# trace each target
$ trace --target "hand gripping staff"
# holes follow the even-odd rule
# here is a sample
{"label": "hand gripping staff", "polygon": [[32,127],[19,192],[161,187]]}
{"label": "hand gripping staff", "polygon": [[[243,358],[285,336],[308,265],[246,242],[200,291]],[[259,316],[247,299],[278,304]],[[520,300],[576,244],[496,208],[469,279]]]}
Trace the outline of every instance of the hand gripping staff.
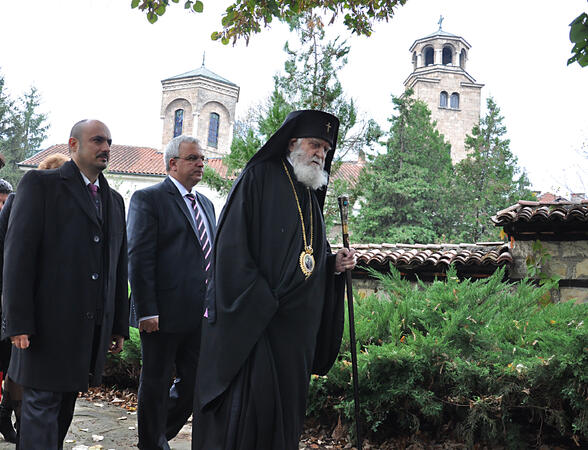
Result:
{"label": "hand gripping staff", "polygon": [[[350,345],[352,364],[352,371],[354,398],[356,430],[356,449],[362,450],[362,442],[360,432],[359,398],[358,385],[358,371],[354,317],[353,297],[352,286],[352,278],[351,271],[346,270],[345,274],[346,278],[346,285],[349,323]],[[345,248],[349,249],[348,220],[348,209],[349,203],[348,196],[344,195],[338,197],[338,201],[341,218],[341,222],[343,238],[343,244]]]}

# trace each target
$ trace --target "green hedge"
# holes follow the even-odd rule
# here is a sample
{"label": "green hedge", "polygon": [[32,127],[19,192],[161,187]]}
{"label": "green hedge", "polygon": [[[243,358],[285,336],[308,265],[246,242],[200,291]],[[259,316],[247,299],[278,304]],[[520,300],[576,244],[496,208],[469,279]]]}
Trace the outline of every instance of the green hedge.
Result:
{"label": "green hedge", "polygon": [[103,383],[107,385],[114,385],[120,388],[138,388],[139,377],[141,366],[141,346],[138,328],[129,327],[130,337],[124,344],[123,351],[118,354],[108,353],[105,366]]}
{"label": "green hedge", "polygon": [[[357,341],[362,429],[368,431],[372,439],[383,440],[393,435],[424,430],[436,434],[452,429],[456,437],[469,445],[479,442],[499,443],[510,448],[524,448],[530,431],[540,443],[546,433],[585,444],[588,440],[588,333],[585,321],[588,317],[588,304],[558,303],[545,305],[544,297],[554,285],[538,287],[525,280],[515,284],[503,282],[504,271],[500,270],[487,279],[476,281],[460,281],[452,268],[446,281],[414,284],[401,279],[399,273],[391,266],[391,276],[371,273],[380,279],[383,289],[379,294],[355,299],[355,317]],[[307,414],[313,418],[336,417],[341,412],[349,425],[354,417],[348,332],[346,328],[339,359],[326,377],[312,376]]]}

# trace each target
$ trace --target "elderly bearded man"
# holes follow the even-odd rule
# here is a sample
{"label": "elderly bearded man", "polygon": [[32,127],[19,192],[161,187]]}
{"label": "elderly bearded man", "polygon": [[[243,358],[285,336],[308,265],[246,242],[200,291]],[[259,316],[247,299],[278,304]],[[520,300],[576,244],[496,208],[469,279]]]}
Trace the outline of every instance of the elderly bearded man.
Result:
{"label": "elderly bearded man", "polygon": [[311,373],[326,374],[338,354],[343,328],[343,277],[338,274],[355,266],[354,250],[341,249],[336,255],[331,253],[326,237],[322,212],[330,168],[337,139],[339,120],[323,111],[295,111],[288,116],[282,126],[249,162],[235,183],[220,218],[214,250],[213,277],[207,298],[207,318],[204,323],[197,381],[193,449],[286,450],[297,449],[304,422],[308,386]]}

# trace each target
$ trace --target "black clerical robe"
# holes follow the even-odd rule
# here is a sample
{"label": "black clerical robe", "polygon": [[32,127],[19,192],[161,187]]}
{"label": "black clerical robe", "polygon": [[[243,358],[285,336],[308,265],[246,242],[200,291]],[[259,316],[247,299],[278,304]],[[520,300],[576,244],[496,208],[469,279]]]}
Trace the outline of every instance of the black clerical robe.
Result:
{"label": "black clerical robe", "polygon": [[[327,243],[322,213],[314,193],[296,181],[292,168],[288,165],[304,217],[307,240],[309,244],[312,228],[312,245],[316,266],[311,276],[306,278],[300,268],[300,255],[304,248],[300,215],[290,182],[280,159],[270,159],[247,168],[236,183],[221,216],[215,246],[214,274],[208,298],[209,319],[204,323],[197,386],[198,409],[194,423],[193,449],[285,450],[297,448],[304,421],[309,380],[312,373],[325,374],[331,367],[338,353],[343,329],[343,277],[334,275],[334,258]],[[310,205],[312,205],[312,226],[310,220]]]}

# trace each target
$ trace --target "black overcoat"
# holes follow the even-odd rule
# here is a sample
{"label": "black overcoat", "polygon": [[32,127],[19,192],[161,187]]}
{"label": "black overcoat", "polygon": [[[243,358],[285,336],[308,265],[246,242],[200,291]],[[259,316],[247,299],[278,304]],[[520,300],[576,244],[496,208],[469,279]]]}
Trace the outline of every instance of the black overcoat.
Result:
{"label": "black overcoat", "polygon": [[[27,172],[19,184],[9,221],[4,252],[2,337],[24,334],[31,334],[30,347],[24,350],[13,349],[9,375],[17,383],[36,389],[59,392],[87,391],[89,380],[93,385],[100,382],[107,350],[113,334],[128,337],[128,313],[127,250],[124,203],[122,197],[109,187],[103,175],[99,175],[100,191],[104,221],[99,219],[79,170],[72,160],[58,169]],[[92,351],[95,329],[101,330],[95,355],[92,361]],[[96,326],[101,320],[95,316],[102,310],[101,327]]]}

